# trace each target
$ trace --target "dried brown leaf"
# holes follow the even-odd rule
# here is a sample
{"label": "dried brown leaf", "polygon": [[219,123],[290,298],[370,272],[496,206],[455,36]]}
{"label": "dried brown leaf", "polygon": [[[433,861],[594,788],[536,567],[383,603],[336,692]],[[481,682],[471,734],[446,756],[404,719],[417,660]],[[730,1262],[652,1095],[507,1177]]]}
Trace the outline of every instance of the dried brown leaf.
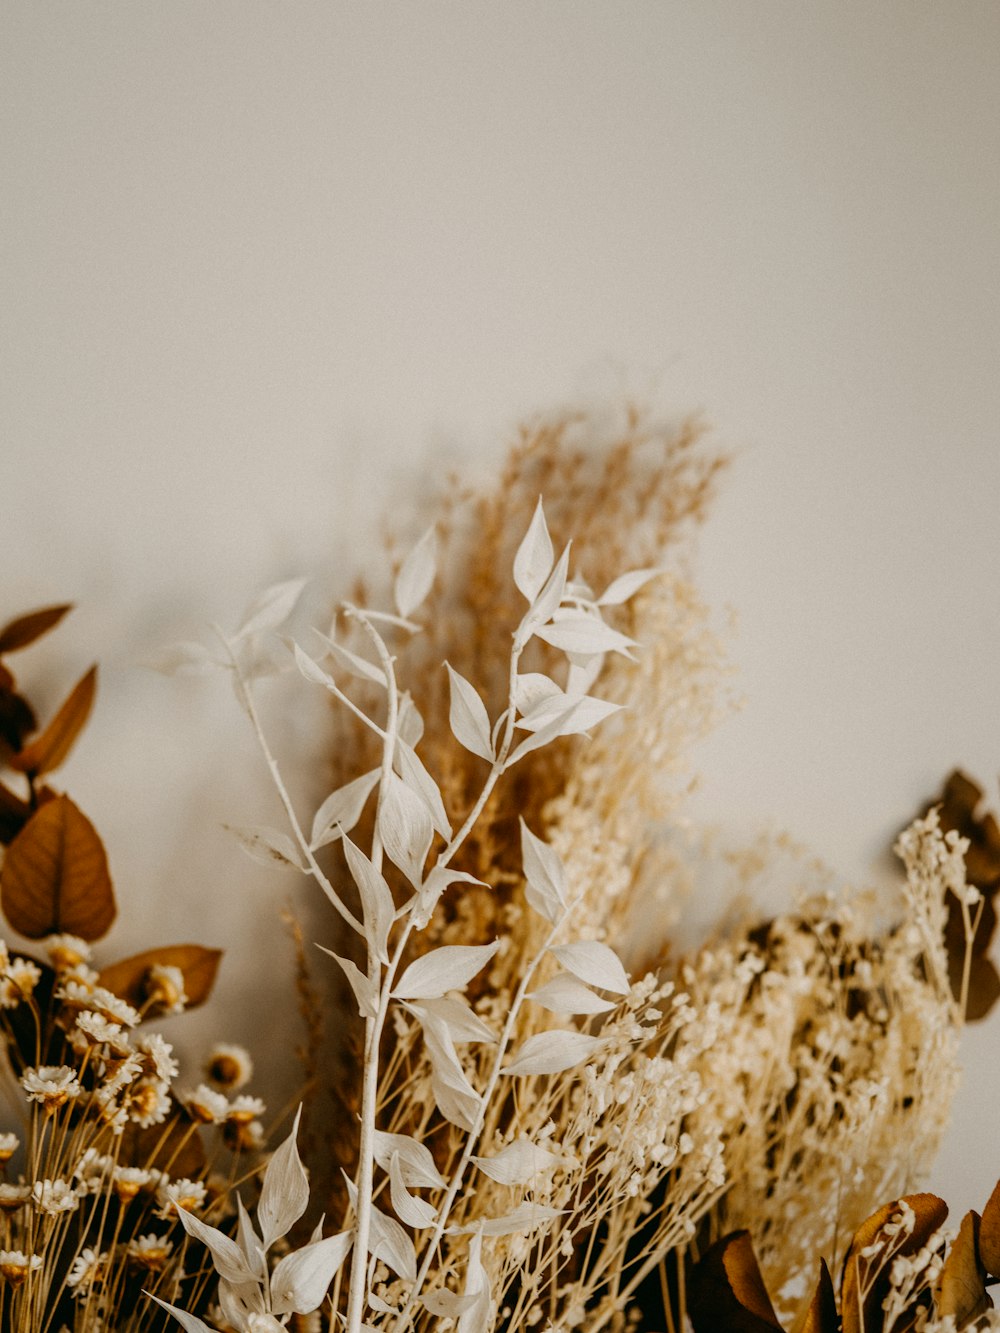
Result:
{"label": "dried brown leaf", "polygon": [[11,767],[33,776],[52,771],[65,759],[90,713],[96,689],[97,665],[91,667],[79,681],[44,731],[9,760]]}
{"label": "dried brown leaf", "polygon": [[62,604],[36,610],[7,623],[0,631],[0,654],[14,651],[26,647],[54,627],[72,607],[72,604]]}
{"label": "dried brown leaf", "polygon": [[0,741],[12,751],[17,752],[22,746],[26,737],[37,728],[37,720],[29,702],[13,688],[13,678],[5,671],[4,676],[10,679],[9,685],[0,679]]}
{"label": "dried brown leaf", "polygon": [[31,814],[31,808],[28,803],[22,800],[4,785],[0,783],[0,843],[9,844],[25,825]]}
{"label": "dried brown leaf", "polygon": [[973,780],[959,770],[955,770],[947,779],[940,798],[939,818],[943,831],[955,830],[970,843],[965,857],[968,881],[981,889],[994,885],[1000,878],[1000,829],[994,816],[988,812],[978,817],[976,812],[983,798],[983,791]]}
{"label": "dried brown leaf", "polygon": [[[856,1232],[845,1262],[841,1288],[841,1307],[844,1333],[874,1333],[882,1327],[882,1303],[889,1290],[889,1275],[886,1267],[878,1272],[882,1259],[878,1253],[867,1259],[861,1257],[861,1251],[878,1243],[883,1228],[904,1202],[913,1210],[915,1221],[912,1232],[893,1253],[908,1255],[918,1251],[930,1236],[946,1220],[948,1209],[943,1200],[933,1194],[919,1193],[886,1203],[868,1218]],[[889,1246],[890,1238],[885,1236],[882,1247]]]}
{"label": "dried brown leaf", "polygon": [[837,1310],[833,1283],[826,1261],[821,1258],[819,1278],[802,1328],[800,1333],[838,1333],[840,1325]]}
{"label": "dried brown leaf", "polygon": [[1000,1181],[998,1181],[983,1211],[979,1232],[979,1256],[989,1276],[1000,1279]]}
{"label": "dried brown leaf", "polygon": [[729,1333],[764,1333],[768,1330],[781,1329],[762,1278],[748,1230],[741,1230],[724,1237],[707,1251],[693,1268],[688,1289],[688,1313],[695,1333],[716,1333],[724,1328]]}
{"label": "dried brown leaf", "polygon": [[39,807],[9,846],[0,874],[0,902],[12,927],[29,938],[40,938],[56,932],[67,932],[91,941],[104,935],[117,915],[104,845],[90,821],[67,796],[61,795]]}
{"label": "dried brown leaf", "polygon": [[188,1009],[196,1007],[205,1001],[211,993],[223,951],[192,944],[183,944],[152,949],[120,961],[102,970],[100,974],[100,984],[141,1010],[147,1001],[147,981],[150,969],[155,965],[178,968],[183,975]]}
{"label": "dried brown leaf", "polygon": [[936,1312],[939,1317],[954,1317],[956,1329],[961,1329],[993,1306],[985,1288],[985,1270],[979,1256],[980,1217],[975,1211],[969,1211],[963,1218],[959,1232],[948,1252],[934,1290]]}

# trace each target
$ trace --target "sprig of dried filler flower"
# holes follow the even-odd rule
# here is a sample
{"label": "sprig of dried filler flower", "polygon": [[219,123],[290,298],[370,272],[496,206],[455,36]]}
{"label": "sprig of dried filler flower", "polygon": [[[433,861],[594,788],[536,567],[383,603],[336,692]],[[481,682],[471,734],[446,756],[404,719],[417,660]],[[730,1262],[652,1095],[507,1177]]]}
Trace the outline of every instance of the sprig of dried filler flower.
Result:
{"label": "sprig of dried filler flower", "polygon": [[0,783],[0,836],[7,847],[0,870],[0,899],[9,927],[41,946],[41,955],[0,942],[0,1016],[8,1097],[19,1105],[22,1121],[0,1134],[0,1325],[4,1333],[97,1333],[108,1328],[131,1333],[164,1328],[166,1318],[142,1292],[169,1294],[197,1309],[207,1308],[216,1280],[191,1254],[178,1213],[179,1206],[222,1221],[231,1215],[234,1186],[256,1170],[260,1154],[262,1101],[242,1091],[253,1073],[249,1054],[240,1047],[219,1042],[209,1054],[203,1083],[184,1089],[170,1044],[145,1023],[204,1003],[212,988],[221,953],[192,944],[159,947],[96,970],[91,947],[111,927],[117,912],[105,851],[96,829],[75,803],[47,785],[48,775],[65,759],[90,713],[97,669],[88,671],[44,730],[3,659],[53,628],[69,608],[63,605],[32,612],[0,628],[0,756],[25,793]]}

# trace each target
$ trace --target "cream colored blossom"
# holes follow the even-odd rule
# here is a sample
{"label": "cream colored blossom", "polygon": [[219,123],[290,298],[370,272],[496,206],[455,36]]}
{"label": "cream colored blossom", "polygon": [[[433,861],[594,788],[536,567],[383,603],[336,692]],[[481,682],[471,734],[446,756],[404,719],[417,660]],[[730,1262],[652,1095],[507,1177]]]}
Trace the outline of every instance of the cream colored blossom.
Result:
{"label": "cream colored blossom", "polygon": [[57,934],[48,937],[43,944],[50,962],[57,973],[66,973],[89,963],[92,953],[90,945],[80,937],[68,934]]}
{"label": "cream colored blossom", "polygon": [[20,1250],[0,1250],[0,1276],[16,1288],[22,1285],[30,1274],[36,1272],[42,1267],[43,1261],[40,1256],[32,1254],[30,1257]]}
{"label": "cream colored blossom", "polygon": [[50,1114],[68,1101],[74,1099],[80,1095],[82,1088],[74,1071],[69,1066],[41,1066],[27,1069],[20,1079],[21,1084],[30,1099],[41,1102],[46,1112]]}
{"label": "cream colored blossom", "polygon": [[229,1092],[237,1091],[248,1083],[253,1075],[253,1065],[249,1052],[242,1046],[226,1043],[218,1043],[212,1048],[205,1065],[205,1072],[209,1080]]}

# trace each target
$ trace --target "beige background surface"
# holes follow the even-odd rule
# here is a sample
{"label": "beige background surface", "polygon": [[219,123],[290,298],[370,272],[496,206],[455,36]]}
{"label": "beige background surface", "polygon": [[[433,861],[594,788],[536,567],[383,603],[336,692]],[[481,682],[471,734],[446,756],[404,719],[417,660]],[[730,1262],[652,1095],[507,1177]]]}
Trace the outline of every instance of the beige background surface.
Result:
{"label": "beige background surface", "polygon": [[[162,642],[235,617],[261,584],[303,571],[332,586],[372,549],[378,515],[444,461],[482,470],[527,412],[633,390],[682,411],[704,408],[739,459],[701,544],[701,582],[713,604],[740,612],[735,651],[748,706],[704,750],[701,813],[743,836],[766,824],[788,828],[854,881],[885,875],[880,852],[892,832],[956,761],[995,790],[998,772],[1000,307],[1000,7],[993,3],[859,2],[458,3],[189,0],[128,3],[0,3],[3,262],[0,499],[5,614],[59,598],[80,603],[71,626],[22,665],[48,700],[97,653],[105,664],[98,712],[64,779],[106,836],[124,910],[110,952],[139,948],[165,933],[229,948],[210,1035],[256,1038],[285,964],[274,934],[275,885],[236,854],[218,825],[273,817],[252,749],[225,689],[153,678],[132,665]],[[935,1182],[963,1209],[1000,1173],[998,1021],[969,1033],[967,1082]],[[300,755],[318,742],[315,719],[297,713],[287,752]],[[277,1030],[259,1063],[275,1079],[284,1058]],[[179,1023],[173,1034],[192,1053],[200,1041]]]}

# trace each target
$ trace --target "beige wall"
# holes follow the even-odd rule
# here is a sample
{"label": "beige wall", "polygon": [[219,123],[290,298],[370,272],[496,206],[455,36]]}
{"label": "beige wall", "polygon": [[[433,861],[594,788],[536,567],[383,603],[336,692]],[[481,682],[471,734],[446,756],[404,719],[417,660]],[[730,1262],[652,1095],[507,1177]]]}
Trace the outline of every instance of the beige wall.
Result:
{"label": "beige wall", "polygon": [[[213,1034],[248,1038],[274,975],[273,886],[236,857],[217,824],[272,816],[227,693],[147,676],[130,665],[161,641],[234,616],[261,583],[306,570],[335,575],[365,555],[386,500],[443,458],[471,469],[495,454],[524,412],[655,383],[661,403],[706,410],[741,456],[702,543],[703,582],[711,599],[741,612],[736,652],[748,707],[705,750],[702,813],[742,833],[781,823],[853,878],[885,875],[878,857],[888,836],[955,761],[995,788],[998,767],[1000,307],[1000,7],[993,3],[828,2],[453,3],[224,0],[98,3],[3,0],[0,532],[4,549],[4,613],[67,596],[81,604],[72,626],[29,662],[49,694],[98,651],[105,663],[99,713],[65,779],[105,833],[126,911],[116,937],[124,951],[164,933],[229,945]],[[958,1208],[983,1202],[981,1181],[1000,1175],[995,1119],[998,1023],[970,1036],[970,1074],[938,1181]]]}

